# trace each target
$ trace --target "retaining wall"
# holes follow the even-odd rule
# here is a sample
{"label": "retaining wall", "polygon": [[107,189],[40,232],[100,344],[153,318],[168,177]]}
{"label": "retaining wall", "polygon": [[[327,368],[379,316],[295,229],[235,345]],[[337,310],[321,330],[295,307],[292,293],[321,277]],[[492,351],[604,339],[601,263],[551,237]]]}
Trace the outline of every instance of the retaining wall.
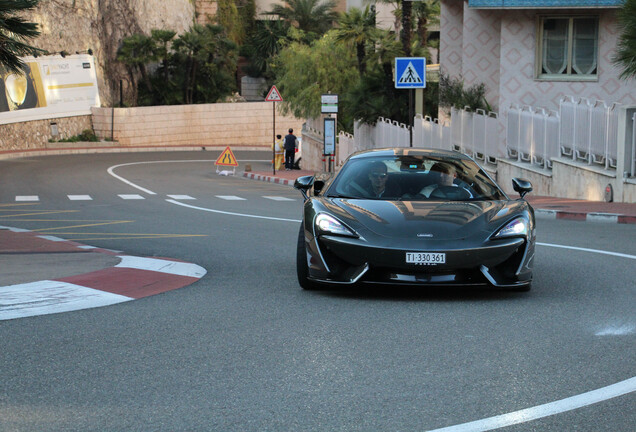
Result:
{"label": "retaining wall", "polygon": [[[230,103],[127,108],[92,108],[94,132],[102,139],[112,138],[122,146],[174,146],[183,145],[222,146],[233,145],[265,147],[271,148],[272,138],[273,102],[247,102],[243,103]],[[285,136],[289,127],[300,133],[304,120],[276,113],[276,132]]]}

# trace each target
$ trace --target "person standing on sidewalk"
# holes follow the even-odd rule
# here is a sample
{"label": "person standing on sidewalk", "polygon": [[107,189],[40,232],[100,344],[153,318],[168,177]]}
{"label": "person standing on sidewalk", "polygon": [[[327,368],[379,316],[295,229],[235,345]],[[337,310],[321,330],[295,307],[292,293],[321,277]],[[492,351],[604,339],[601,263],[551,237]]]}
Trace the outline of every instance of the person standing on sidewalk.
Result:
{"label": "person standing on sidewalk", "polygon": [[276,140],[273,145],[273,149],[275,154],[275,160],[274,162],[275,170],[280,170],[284,161],[284,140],[282,139],[282,135],[278,134],[280,135],[276,135]]}
{"label": "person standing on sidewalk", "polygon": [[295,153],[298,143],[297,137],[293,134],[293,130],[291,127],[288,132],[284,139],[285,159],[285,170],[292,170],[294,165]]}

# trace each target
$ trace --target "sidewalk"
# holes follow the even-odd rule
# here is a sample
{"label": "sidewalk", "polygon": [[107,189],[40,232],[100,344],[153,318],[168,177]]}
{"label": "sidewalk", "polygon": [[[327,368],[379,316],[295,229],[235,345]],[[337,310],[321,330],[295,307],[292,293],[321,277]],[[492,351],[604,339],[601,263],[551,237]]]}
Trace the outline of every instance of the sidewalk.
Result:
{"label": "sidewalk", "polygon": [[[525,197],[535,210],[536,218],[544,218],[561,219],[596,222],[636,224],[636,203],[611,203],[539,196],[535,196],[531,193]],[[246,172],[242,174],[245,178],[288,185],[293,185],[296,178],[308,175],[314,175],[315,171],[301,170],[288,171],[282,170],[273,175],[273,171],[262,171]]]}

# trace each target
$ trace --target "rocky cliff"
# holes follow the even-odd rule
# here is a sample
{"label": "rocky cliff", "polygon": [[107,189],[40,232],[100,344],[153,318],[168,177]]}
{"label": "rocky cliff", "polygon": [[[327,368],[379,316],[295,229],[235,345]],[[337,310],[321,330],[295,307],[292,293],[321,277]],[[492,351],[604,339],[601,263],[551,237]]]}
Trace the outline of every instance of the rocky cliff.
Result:
{"label": "rocky cliff", "polygon": [[40,25],[41,34],[32,44],[53,53],[66,52],[73,54],[77,52],[85,52],[90,48],[95,56],[102,106],[110,106],[119,102],[119,84],[122,79],[124,92],[129,98],[131,93],[130,78],[124,65],[116,61],[117,51],[123,38],[138,33],[150,34],[151,29],[170,29],[181,33],[189,29],[196,18],[195,0],[41,0],[36,10],[30,13],[26,18]]}

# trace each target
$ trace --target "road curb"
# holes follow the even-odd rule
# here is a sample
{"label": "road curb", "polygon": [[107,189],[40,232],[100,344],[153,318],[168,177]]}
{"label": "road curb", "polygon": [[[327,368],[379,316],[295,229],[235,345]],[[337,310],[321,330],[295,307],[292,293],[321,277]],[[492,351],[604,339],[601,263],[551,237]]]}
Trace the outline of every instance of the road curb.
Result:
{"label": "road curb", "polygon": [[[5,227],[13,233],[21,233],[28,242],[38,241],[43,243],[42,250],[54,243],[53,250],[63,249],[69,251],[102,253],[118,257],[122,260],[117,265],[92,272],[66,277],[5,286],[0,286],[0,320],[4,320],[105,306],[138,299],[184,287],[197,281],[206,274],[206,270],[198,265],[164,257],[159,258],[139,257],[125,254],[121,252],[99,248],[51,236],[41,235],[32,231]],[[22,252],[27,260],[28,253]]]}
{"label": "road curb", "polygon": [[537,218],[581,221],[590,222],[605,223],[636,224],[636,216],[632,216],[610,213],[588,212],[577,212],[541,209],[535,209],[535,214]]}
{"label": "road curb", "polygon": [[272,176],[268,176],[257,174],[247,172],[243,173],[243,177],[250,179],[269,182],[278,184],[289,185],[293,185],[294,180],[283,179],[279,177]]}

